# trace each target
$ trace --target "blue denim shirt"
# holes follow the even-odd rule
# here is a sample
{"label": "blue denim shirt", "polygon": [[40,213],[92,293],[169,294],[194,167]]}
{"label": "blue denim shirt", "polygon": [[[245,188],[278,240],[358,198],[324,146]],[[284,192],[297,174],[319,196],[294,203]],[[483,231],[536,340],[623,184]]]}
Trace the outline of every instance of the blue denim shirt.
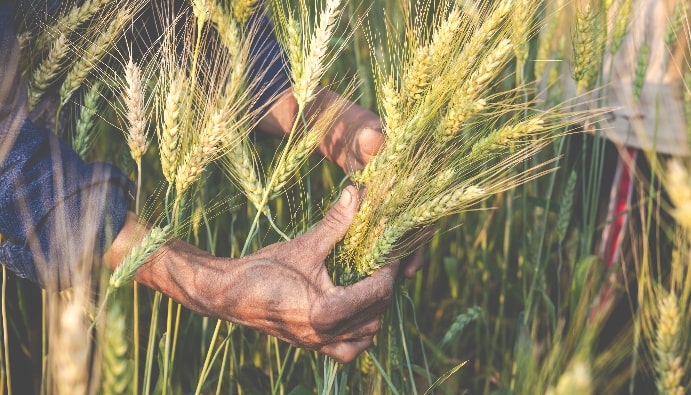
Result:
{"label": "blue denim shirt", "polygon": [[[7,3],[0,5],[0,232],[4,237],[0,250],[0,261],[19,276],[40,283],[43,287],[58,288],[68,287],[83,260],[100,257],[123,226],[132,196],[132,183],[121,170],[109,163],[86,163],[67,145],[60,141],[56,135],[45,129],[36,127],[27,117],[26,103],[27,87],[18,70],[19,51],[13,24],[16,7]],[[250,74],[261,76],[262,93],[257,103],[264,104],[289,85],[284,65],[270,59],[281,59],[280,50],[267,19],[257,18],[262,32],[252,44],[252,53],[259,58]],[[44,10],[54,9],[58,1],[43,2]]]}

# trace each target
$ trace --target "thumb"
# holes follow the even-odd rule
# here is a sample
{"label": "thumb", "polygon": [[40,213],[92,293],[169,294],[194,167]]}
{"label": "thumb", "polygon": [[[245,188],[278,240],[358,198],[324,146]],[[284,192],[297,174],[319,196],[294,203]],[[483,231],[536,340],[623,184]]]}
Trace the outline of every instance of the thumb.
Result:
{"label": "thumb", "polygon": [[341,240],[348,230],[357,212],[358,206],[358,193],[354,186],[348,186],[342,191],[341,196],[337,203],[330,209],[320,223],[310,232],[310,236],[314,238],[315,252],[325,257],[327,256],[339,240]]}

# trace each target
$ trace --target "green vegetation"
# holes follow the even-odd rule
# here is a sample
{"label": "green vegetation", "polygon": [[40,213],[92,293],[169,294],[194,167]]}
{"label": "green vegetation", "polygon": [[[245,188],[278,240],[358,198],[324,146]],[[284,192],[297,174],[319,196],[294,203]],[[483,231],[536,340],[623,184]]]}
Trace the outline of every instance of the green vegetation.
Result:
{"label": "green vegetation", "polygon": [[[599,214],[607,151],[597,129],[606,104],[606,54],[618,51],[632,12],[631,1],[504,0],[316,1],[191,0],[181,11],[163,3],[154,7],[160,32],[132,32],[147,3],[142,0],[89,0],[69,3],[39,31],[22,33],[23,70],[30,87],[31,107],[57,93],[57,118],[72,135],[65,136],[84,159],[114,161],[137,182],[137,209],[153,228],[114,274],[86,264],[96,281],[58,294],[44,291],[37,307],[35,287],[5,274],[2,289],[3,342],[0,387],[17,394],[19,372],[31,361],[42,368],[33,377],[42,393],[365,394],[514,394],[685,393],[691,385],[687,362],[691,347],[687,332],[691,317],[691,178],[685,158],[669,162],[648,151],[651,179],[634,179],[641,199],[632,203],[630,216],[643,225],[633,236],[627,266],[606,269],[596,247],[605,224]],[[337,282],[351,284],[396,257],[402,257],[430,224],[437,230],[425,247],[425,267],[411,280],[402,280],[373,347],[344,367],[317,353],[295,348],[256,331],[194,314],[159,293],[131,283],[135,271],[170,237],[182,238],[219,256],[240,257],[274,242],[295,237],[316,223],[348,182],[367,186],[358,218],[328,264]],[[266,6],[291,66],[289,73],[299,110],[291,131],[282,141],[252,133],[261,113],[252,106],[249,38],[256,33],[246,22],[254,8]],[[311,154],[343,109],[344,101],[335,101],[318,119],[308,110],[320,83],[381,114],[387,144],[366,168],[350,174]],[[678,0],[664,38],[668,46],[691,42],[687,2]],[[156,44],[134,59],[131,53],[135,37],[149,34]],[[686,72],[687,110],[690,106],[689,48],[684,58],[668,60]],[[645,68],[630,90],[639,98]],[[594,136],[579,132],[586,121],[596,126]],[[607,306],[602,289],[614,290],[615,302]],[[669,193],[669,201],[660,197],[659,184]]]}

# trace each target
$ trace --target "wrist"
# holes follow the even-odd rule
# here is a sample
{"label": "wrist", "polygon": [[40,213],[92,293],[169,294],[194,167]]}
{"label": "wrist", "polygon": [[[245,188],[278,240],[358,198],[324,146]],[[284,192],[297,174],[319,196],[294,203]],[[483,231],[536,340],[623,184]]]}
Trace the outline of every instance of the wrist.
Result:
{"label": "wrist", "polygon": [[[206,316],[217,315],[216,307],[222,287],[221,283],[226,277],[231,276],[232,260],[216,257],[188,243],[174,238],[162,246],[138,269],[135,280],[143,285],[161,292],[193,311]],[[124,225],[104,256],[104,263],[112,269],[116,268],[127,255],[132,248],[140,243],[149,230],[148,226],[140,221],[136,214],[129,211]]]}
{"label": "wrist", "polygon": [[[224,293],[224,280],[232,275],[233,263],[231,259],[215,257],[207,252],[181,240],[175,239],[163,246],[144,264],[137,274],[136,280],[142,284],[158,291],[170,297],[178,303],[201,315],[218,317]],[[220,317],[228,320],[230,317]]]}

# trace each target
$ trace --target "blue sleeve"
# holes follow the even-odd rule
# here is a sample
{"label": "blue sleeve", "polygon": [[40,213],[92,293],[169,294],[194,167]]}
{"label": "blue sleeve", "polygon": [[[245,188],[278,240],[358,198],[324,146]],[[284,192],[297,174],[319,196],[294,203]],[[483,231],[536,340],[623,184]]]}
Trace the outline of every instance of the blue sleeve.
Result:
{"label": "blue sleeve", "polygon": [[81,274],[86,276],[94,260],[98,260],[124,224],[131,194],[132,184],[122,172],[112,165],[103,163],[85,164],[72,149],[47,130],[35,127],[27,118],[26,102],[27,87],[18,71],[19,51],[12,23],[13,9],[3,4],[0,8],[0,76],[0,233],[4,235],[0,256],[0,260],[19,275],[49,288],[65,288]]}
{"label": "blue sleeve", "polygon": [[256,25],[257,33],[253,38],[251,45],[251,56],[253,61],[250,65],[249,77],[254,83],[255,94],[258,95],[255,107],[260,108],[267,108],[278,95],[290,87],[287,59],[284,55],[275,35],[274,29],[268,17],[261,12],[257,11],[247,23]]}

